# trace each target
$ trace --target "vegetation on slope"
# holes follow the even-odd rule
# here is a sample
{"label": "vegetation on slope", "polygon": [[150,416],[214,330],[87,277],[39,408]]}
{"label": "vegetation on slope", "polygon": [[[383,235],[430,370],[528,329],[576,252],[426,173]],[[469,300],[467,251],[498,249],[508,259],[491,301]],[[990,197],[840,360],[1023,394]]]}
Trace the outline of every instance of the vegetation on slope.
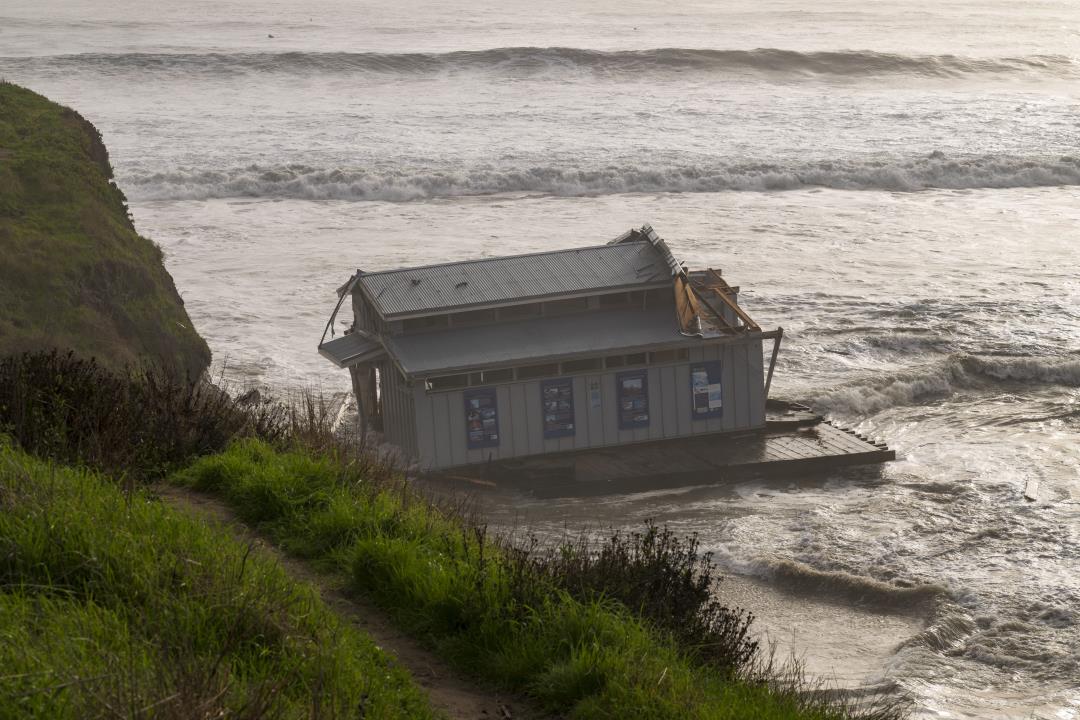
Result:
{"label": "vegetation on slope", "polygon": [[184,516],[138,491],[125,495],[117,485],[91,473],[59,467],[28,457],[0,438],[0,669],[0,718],[170,717],[303,718],[319,717],[432,718],[425,695],[366,638],[338,620],[309,588],[288,579],[278,564],[257,556],[226,534]]}
{"label": "vegetation on slope", "polygon": [[106,369],[95,361],[53,351],[43,351],[0,358],[0,430],[11,434],[22,448],[35,455],[73,464],[82,464],[116,476],[144,483],[156,480],[198,456],[224,449],[232,438],[247,434],[281,442],[286,436],[287,415],[277,406],[241,407],[224,392],[206,383],[189,383],[166,371],[145,367],[122,375]]}
{"label": "vegetation on slope", "polygon": [[19,86],[0,81],[0,273],[0,354],[56,347],[95,357],[112,369],[149,360],[169,367],[179,375],[197,378],[209,364],[210,350],[192,326],[157,246],[136,232],[129,217],[124,196],[111,181],[113,174],[106,149],[96,129],[77,113]]}
{"label": "vegetation on slope", "polygon": [[[300,450],[281,451],[255,439],[236,442],[226,452],[200,459],[174,480],[223,497],[243,519],[268,533],[287,550],[348,575],[354,590],[375,600],[406,630],[430,644],[438,653],[469,674],[532,696],[551,710],[578,718],[843,718],[850,713],[834,702],[821,702],[790,687],[780,687],[746,667],[754,652],[745,637],[745,625],[729,613],[717,613],[719,625],[702,624],[705,632],[714,631],[720,647],[703,655],[660,622],[632,611],[620,597],[604,590],[638,586],[631,579],[641,563],[612,564],[611,569],[631,572],[602,583],[593,572],[544,571],[545,563],[488,538],[481,527],[471,526],[404,488],[378,482],[349,464]],[[668,557],[678,556],[680,544],[669,535],[662,541],[655,532],[615,541],[627,556],[640,553],[643,537],[668,545]],[[708,603],[695,603],[689,613],[691,622]],[[569,575],[577,579],[573,587],[555,580]]]}
{"label": "vegetation on slope", "polygon": [[[809,693],[790,677],[781,678],[762,661],[747,631],[749,617],[723,607],[712,598],[712,567],[694,543],[650,525],[643,533],[613,536],[598,545],[571,543],[552,549],[514,546],[489,535],[483,525],[421,494],[371,452],[334,434],[328,410],[311,401],[299,409],[243,405],[222,395],[208,402],[195,391],[163,392],[160,372],[118,376],[69,355],[37,354],[0,361],[0,424],[25,448],[39,454],[103,468],[128,487],[157,478],[172,468],[174,481],[221,496],[244,519],[286,550],[346,579],[353,590],[382,605],[399,626],[466,673],[497,686],[529,694],[555,712],[581,718],[895,718],[903,715],[895,702],[855,714],[838,701]],[[64,557],[48,556],[35,565],[43,591],[67,574]],[[141,419],[153,432],[137,432],[123,414],[140,411],[132,403],[146,407]],[[147,569],[167,588],[169,556],[161,556],[165,569]],[[102,557],[102,553],[79,551],[76,556]],[[227,563],[212,570],[228,577]]]}

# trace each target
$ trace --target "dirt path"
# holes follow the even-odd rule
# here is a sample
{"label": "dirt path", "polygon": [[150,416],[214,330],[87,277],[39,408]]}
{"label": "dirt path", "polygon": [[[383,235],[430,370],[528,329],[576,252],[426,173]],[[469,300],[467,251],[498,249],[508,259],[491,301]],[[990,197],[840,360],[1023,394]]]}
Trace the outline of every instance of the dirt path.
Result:
{"label": "dirt path", "polygon": [[545,716],[526,704],[520,697],[486,690],[455,673],[433,654],[397,630],[381,610],[359,598],[346,594],[331,577],[317,572],[301,561],[287,556],[265,538],[242,523],[224,503],[210,496],[167,485],[158,485],[153,489],[167,503],[178,509],[224,527],[245,543],[252,542],[257,550],[275,558],[293,578],[313,585],[330,608],[371,637],[376,644],[396,658],[397,662],[411,673],[417,683],[426,690],[433,706],[453,720],[542,720]]}

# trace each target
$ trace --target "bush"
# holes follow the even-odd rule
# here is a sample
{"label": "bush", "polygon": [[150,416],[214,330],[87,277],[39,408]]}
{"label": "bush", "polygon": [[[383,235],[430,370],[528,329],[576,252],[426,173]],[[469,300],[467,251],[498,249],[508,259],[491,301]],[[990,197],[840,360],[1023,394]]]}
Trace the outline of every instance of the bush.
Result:
{"label": "bush", "polygon": [[573,595],[586,601],[604,597],[617,599],[640,616],[673,634],[683,648],[698,660],[732,672],[738,671],[754,660],[758,652],[758,643],[749,635],[753,616],[741,610],[727,608],[713,596],[718,582],[710,553],[701,553],[697,536],[681,538],[668,529],[647,521],[644,531],[628,533],[616,530],[598,545],[586,535],[540,554],[535,551],[511,555]]}
{"label": "bush", "polygon": [[248,433],[271,441],[285,436],[285,409],[271,405],[242,406],[211,384],[201,382],[191,383],[179,379],[175,373],[160,367],[133,368],[125,375],[104,369],[95,361],[53,351],[10,356],[0,360],[0,430],[10,434],[27,452],[71,464],[83,464],[96,469],[142,481],[159,478],[197,456],[220,451],[235,437]]}

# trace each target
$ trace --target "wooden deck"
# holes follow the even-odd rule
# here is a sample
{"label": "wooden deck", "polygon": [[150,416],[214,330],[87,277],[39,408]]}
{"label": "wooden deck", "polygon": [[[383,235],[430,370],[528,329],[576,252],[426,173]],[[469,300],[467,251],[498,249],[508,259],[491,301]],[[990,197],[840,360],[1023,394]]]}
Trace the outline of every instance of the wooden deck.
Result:
{"label": "wooden deck", "polygon": [[766,430],[747,434],[702,436],[499,461],[450,470],[440,475],[451,479],[489,484],[512,485],[551,492],[585,490],[590,486],[639,488],[713,482],[751,475],[770,475],[821,471],[849,465],[874,464],[895,459],[895,452],[885,445],[828,422],[810,412],[794,411],[783,417],[772,417]]}

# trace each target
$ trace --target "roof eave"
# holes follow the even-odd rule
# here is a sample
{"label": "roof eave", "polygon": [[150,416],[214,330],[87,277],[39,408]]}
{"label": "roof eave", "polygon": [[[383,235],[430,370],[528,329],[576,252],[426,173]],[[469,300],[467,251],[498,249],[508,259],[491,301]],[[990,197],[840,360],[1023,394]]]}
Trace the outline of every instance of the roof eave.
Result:
{"label": "roof eave", "polygon": [[331,343],[323,343],[318,346],[318,353],[340,368],[345,369],[360,364],[375,361],[387,354],[387,350],[379,338],[372,336],[368,336],[364,333],[358,333],[367,339],[377,342],[377,345],[362,352],[344,355],[331,352],[327,346]]}

